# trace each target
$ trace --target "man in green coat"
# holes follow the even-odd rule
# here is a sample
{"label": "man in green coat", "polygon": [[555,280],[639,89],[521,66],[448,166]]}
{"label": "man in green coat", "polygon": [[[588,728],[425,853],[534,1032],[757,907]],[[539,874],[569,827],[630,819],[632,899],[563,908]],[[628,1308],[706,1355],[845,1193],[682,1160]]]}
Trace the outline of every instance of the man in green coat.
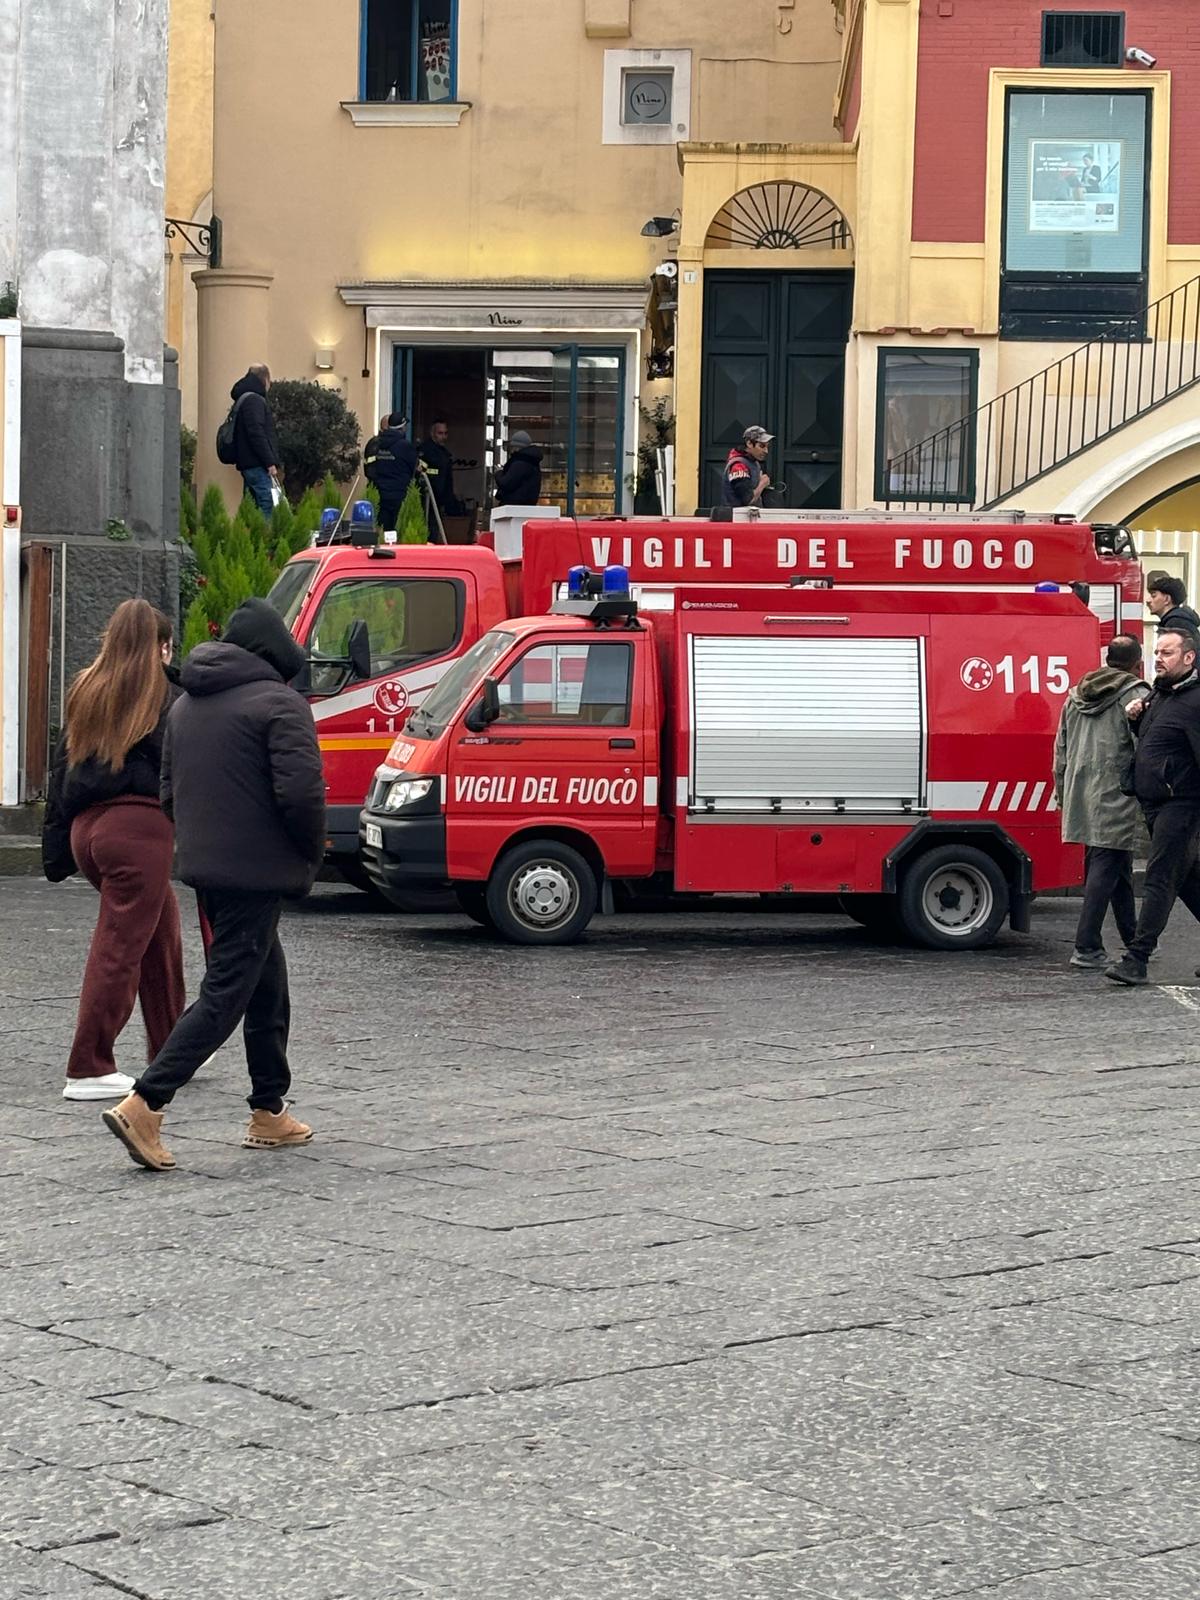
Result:
{"label": "man in green coat", "polygon": [[1117,635],[1108,646],[1105,666],[1085,674],[1069,693],[1060,718],[1054,754],[1055,793],[1061,814],[1062,839],[1085,846],[1085,890],[1070,965],[1103,970],[1108,961],[1102,938],[1103,923],[1110,904],[1123,946],[1134,937],[1137,923],[1133,881],[1133,852],[1138,839],[1139,808],[1128,787],[1136,743],[1125,708],[1150,692],[1141,677],[1141,645],[1129,635]]}

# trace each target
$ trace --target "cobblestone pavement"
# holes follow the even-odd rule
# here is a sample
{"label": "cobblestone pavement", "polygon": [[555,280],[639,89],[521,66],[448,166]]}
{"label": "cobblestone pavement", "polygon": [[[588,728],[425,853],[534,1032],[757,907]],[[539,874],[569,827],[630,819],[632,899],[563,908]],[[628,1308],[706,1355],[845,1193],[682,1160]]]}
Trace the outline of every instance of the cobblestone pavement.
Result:
{"label": "cobblestone pavement", "polygon": [[740,912],[606,921],[577,949],[536,953],[500,946],[466,921],[364,915],[360,897],[328,888],[285,920],[294,991],[298,1110],[319,1132],[308,1150],[266,1154],[239,1149],[244,1073],[233,1045],[174,1103],[166,1131],[180,1168],[160,1176],[135,1169],[90,1106],[63,1103],[59,1086],[95,900],[87,886],[0,880],[0,1195],[0,1596],[287,1600],[820,1600],[1191,1600],[1200,1590],[1200,1235],[1196,1097],[1200,990],[1188,987],[1200,940],[1181,913],[1150,991],[1124,992],[1068,967],[1070,906],[1039,907],[1034,934],[973,957],[885,949],[842,922]]}

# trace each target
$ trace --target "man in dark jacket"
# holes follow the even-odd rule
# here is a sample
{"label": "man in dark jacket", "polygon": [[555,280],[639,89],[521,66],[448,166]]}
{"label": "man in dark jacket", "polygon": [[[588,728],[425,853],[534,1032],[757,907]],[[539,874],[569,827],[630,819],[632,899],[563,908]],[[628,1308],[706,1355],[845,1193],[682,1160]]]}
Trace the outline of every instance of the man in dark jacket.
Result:
{"label": "man in dark jacket", "polygon": [[1137,737],[1132,783],[1151,835],[1141,910],[1135,935],[1122,960],[1106,970],[1106,978],[1130,986],[1147,983],[1146,966],[1178,897],[1200,921],[1200,867],[1196,862],[1200,833],[1200,676],[1197,672],[1198,641],[1194,634],[1176,629],[1159,633],[1155,650],[1156,676],[1152,694],[1128,709]]}
{"label": "man in dark jacket", "polygon": [[745,430],[741,446],[735,446],[729,452],[722,478],[722,503],[727,506],[740,507],[757,506],[772,482],[761,465],[766,459],[773,436],[760,426],[754,425]]}
{"label": "man in dark jacket", "polygon": [[1062,840],[1085,846],[1085,887],[1070,965],[1085,968],[1104,968],[1108,963],[1102,936],[1104,920],[1111,904],[1122,945],[1128,947],[1135,935],[1137,915],[1133,881],[1133,854],[1140,828],[1136,800],[1121,789],[1136,749],[1127,707],[1147,694],[1149,686],[1140,679],[1141,645],[1129,635],[1117,635],[1108,646],[1105,666],[1086,673],[1070,691],[1061,713],[1054,752],[1055,793],[1059,807]]}
{"label": "man in dark jacket", "polygon": [[406,435],[407,419],[402,412],[393,412],[385,420],[380,432],[367,442],[363,457],[365,477],[377,488],[380,498],[380,528],[386,531],[395,529],[398,515],[418,467],[418,451]]}
{"label": "man in dark jacket", "polygon": [[1153,571],[1146,577],[1147,606],[1156,620],[1159,632],[1182,627],[1200,635],[1200,617],[1195,610],[1186,604],[1186,588],[1181,580],[1163,571]]}
{"label": "man in dark jacket", "polygon": [[234,384],[230,392],[235,405],[234,426],[235,463],[242,476],[245,490],[268,519],[273,510],[272,481],[281,477],[282,465],[272,414],[266,397],[271,383],[269,369],[262,364],[251,366],[243,377]]}
{"label": "man in dark jacket", "polygon": [[541,491],[541,467],[543,452],[533,445],[530,435],[523,430],[517,430],[511,436],[509,457],[505,464],[494,476],[495,489],[494,500],[496,505],[537,505]]}
{"label": "man in dark jacket", "polygon": [[197,646],[182,667],[183,694],[169,716],[163,757],[161,795],[163,808],[175,821],[179,876],[194,888],[213,935],[201,991],[130,1093],[104,1120],[138,1164],[158,1171],[175,1165],[160,1139],[162,1109],[241,1022],[251,1083],[251,1117],[243,1143],[247,1148],[265,1149],[308,1142],[312,1131],[289,1114],[285,1102],[291,1080],[287,1056],[290,1010],[286,964],[277,931],[283,900],[307,894],[323,858],[325,839],[324,778],[310,707],[290,685],[305,659],[278,613],[263,599],[250,599],[234,612],[221,642]]}
{"label": "man in dark jacket", "polygon": [[454,456],[448,446],[449,426],[443,418],[434,421],[425,440],[420,444],[419,452],[433,497],[442,516],[462,515],[462,508],[455,495],[453,476]]}

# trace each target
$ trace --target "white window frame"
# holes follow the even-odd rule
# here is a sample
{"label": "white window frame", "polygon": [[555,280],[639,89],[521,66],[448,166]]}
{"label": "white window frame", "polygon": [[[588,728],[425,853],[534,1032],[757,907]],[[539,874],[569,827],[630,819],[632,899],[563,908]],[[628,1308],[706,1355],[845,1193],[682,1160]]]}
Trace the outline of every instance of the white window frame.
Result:
{"label": "white window frame", "polygon": [[[609,145],[671,145],[690,138],[692,69],[692,51],[687,49],[651,49],[623,50],[611,49],[604,52],[604,72],[602,142]],[[625,74],[630,71],[672,75],[672,120],[666,124],[627,123],[623,121]]]}

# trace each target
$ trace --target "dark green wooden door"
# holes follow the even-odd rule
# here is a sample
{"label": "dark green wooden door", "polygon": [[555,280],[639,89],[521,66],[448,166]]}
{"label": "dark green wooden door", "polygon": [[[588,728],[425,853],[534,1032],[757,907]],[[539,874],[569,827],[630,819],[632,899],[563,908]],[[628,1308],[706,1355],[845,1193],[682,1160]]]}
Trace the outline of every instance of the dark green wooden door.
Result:
{"label": "dark green wooden door", "polygon": [[851,317],[853,276],[847,272],[711,271],[705,275],[701,428],[701,507],[721,503],[721,475],[729,449],[750,424],[760,424],[776,435],[766,466],[774,487],[767,502],[802,510],[840,507],[845,353]]}

